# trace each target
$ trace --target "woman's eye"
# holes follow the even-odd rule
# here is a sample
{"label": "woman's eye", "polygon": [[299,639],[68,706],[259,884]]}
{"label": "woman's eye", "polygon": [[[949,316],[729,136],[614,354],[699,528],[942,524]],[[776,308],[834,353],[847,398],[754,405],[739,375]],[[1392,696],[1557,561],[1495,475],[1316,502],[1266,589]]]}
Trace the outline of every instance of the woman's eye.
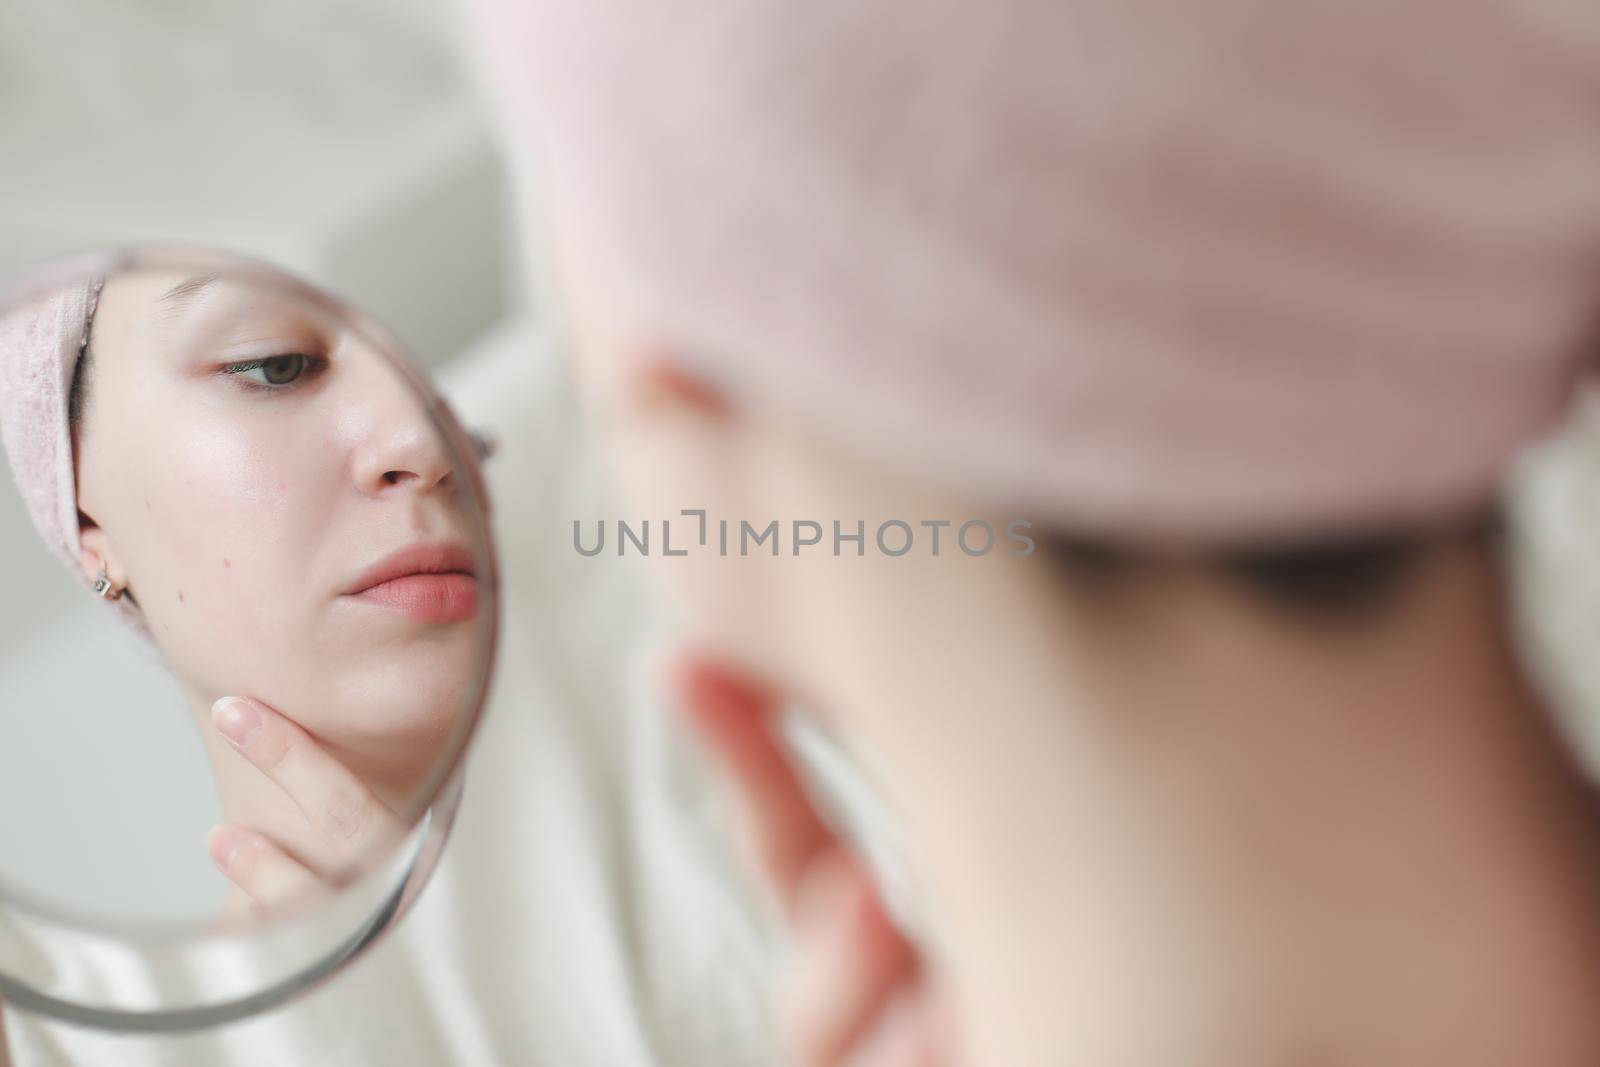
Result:
{"label": "woman's eye", "polygon": [[224,372],[231,375],[238,375],[260,386],[275,389],[285,388],[319,370],[319,364],[305,354],[287,354],[231,364],[223,368]]}
{"label": "woman's eye", "polygon": [[297,379],[305,370],[306,358],[302,355],[272,357],[263,361],[261,368],[266,384],[279,385],[287,384]]}

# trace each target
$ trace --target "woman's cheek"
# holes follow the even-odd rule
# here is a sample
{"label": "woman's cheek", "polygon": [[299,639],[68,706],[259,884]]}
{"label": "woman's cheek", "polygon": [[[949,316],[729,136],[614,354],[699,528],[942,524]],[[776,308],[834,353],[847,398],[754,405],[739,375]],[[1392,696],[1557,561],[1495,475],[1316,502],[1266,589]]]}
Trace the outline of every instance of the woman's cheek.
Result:
{"label": "woman's cheek", "polygon": [[218,410],[201,419],[194,419],[176,433],[167,450],[172,468],[191,495],[194,507],[210,507],[219,514],[245,514],[283,494],[294,453],[292,442],[286,439],[287,428],[275,429],[271,420]]}
{"label": "woman's cheek", "polygon": [[180,670],[192,665],[199,677],[212,677],[220,663],[231,663],[242,674],[259,677],[263,666],[252,661],[285,652],[272,646],[290,639],[298,624],[292,609],[296,587],[288,566],[299,547],[286,542],[284,519],[293,512],[292,481],[279,466],[292,449],[274,449],[237,426],[201,424],[174,435],[145,468],[160,475],[149,479],[141,503],[148,543],[142,546],[142,574],[134,576],[139,600],[154,633]]}

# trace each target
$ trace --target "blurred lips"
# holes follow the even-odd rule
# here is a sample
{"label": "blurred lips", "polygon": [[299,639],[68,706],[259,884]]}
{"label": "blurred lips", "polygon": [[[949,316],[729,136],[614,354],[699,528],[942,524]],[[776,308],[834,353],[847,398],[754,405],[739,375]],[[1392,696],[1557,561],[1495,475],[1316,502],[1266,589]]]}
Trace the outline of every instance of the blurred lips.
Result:
{"label": "blurred lips", "polygon": [[422,622],[457,622],[472,618],[477,609],[477,585],[474,554],[464,546],[451,543],[424,543],[406,547],[368,567],[344,593],[345,597]]}

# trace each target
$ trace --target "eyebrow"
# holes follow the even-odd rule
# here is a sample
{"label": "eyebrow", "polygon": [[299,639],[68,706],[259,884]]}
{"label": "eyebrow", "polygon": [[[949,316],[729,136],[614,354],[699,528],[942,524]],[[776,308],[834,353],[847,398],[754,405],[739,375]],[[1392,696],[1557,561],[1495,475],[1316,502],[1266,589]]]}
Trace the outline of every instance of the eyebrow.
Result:
{"label": "eyebrow", "polygon": [[165,306],[169,314],[180,314],[200,293],[219,280],[219,275],[213,273],[193,276],[175,285],[162,296],[159,302]]}

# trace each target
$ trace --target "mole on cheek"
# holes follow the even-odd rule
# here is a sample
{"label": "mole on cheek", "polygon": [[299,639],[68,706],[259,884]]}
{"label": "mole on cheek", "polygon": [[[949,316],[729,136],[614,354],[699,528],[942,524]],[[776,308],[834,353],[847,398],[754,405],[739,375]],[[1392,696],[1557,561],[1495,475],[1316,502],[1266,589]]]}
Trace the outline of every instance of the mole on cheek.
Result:
{"label": "mole on cheek", "polygon": [[232,564],[230,560],[224,557],[222,561],[225,568],[231,568]]}
{"label": "mole on cheek", "polygon": [[177,599],[181,602],[185,602],[185,598],[183,592],[180,590],[178,590],[177,595]]}

